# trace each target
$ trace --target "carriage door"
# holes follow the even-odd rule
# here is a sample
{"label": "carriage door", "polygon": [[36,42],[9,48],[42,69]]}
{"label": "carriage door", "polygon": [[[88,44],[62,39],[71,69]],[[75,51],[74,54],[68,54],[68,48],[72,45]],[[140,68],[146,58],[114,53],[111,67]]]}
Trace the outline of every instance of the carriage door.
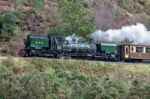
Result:
{"label": "carriage door", "polygon": [[125,58],[129,58],[129,46],[125,46],[125,50],[124,48],[125,52],[124,50],[125,56]]}

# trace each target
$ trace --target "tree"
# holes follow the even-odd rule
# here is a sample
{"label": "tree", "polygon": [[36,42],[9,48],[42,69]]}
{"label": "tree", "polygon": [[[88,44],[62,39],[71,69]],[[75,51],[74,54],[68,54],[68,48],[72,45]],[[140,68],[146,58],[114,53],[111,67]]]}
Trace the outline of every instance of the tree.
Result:
{"label": "tree", "polygon": [[7,37],[12,36],[14,35],[14,32],[16,28],[16,18],[14,14],[10,12],[0,15],[0,31],[3,36],[9,36]]}
{"label": "tree", "polygon": [[[75,2],[68,0],[59,0],[59,11],[61,22],[59,26],[56,27],[60,28],[58,29],[63,31],[61,31],[63,35],[66,35],[75,33],[76,35],[80,35],[84,37],[87,37],[89,33],[90,33],[94,30],[95,24],[95,18],[91,16],[90,17],[90,13],[88,9],[84,7],[84,5],[80,2]],[[59,31],[56,29],[53,29],[58,31],[55,32],[57,32]],[[62,28],[64,29],[59,29]]]}

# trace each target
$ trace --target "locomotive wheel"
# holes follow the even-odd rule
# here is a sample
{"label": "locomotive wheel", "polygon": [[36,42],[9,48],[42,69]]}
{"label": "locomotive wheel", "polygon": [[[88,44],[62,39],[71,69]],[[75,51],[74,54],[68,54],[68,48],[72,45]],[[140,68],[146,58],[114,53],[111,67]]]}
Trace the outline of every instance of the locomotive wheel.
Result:
{"label": "locomotive wheel", "polygon": [[67,55],[64,55],[60,54],[56,57],[59,59],[71,59],[71,57]]}
{"label": "locomotive wheel", "polygon": [[54,57],[60,59],[71,59],[72,57],[68,55],[60,54],[55,54]]}
{"label": "locomotive wheel", "polygon": [[37,56],[41,57],[42,56],[42,52],[40,51],[36,51],[36,56]]}
{"label": "locomotive wheel", "polygon": [[60,59],[65,59],[65,57],[63,55],[59,54],[58,54],[57,58]]}
{"label": "locomotive wheel", "polygon": [[138,59],[138,62],[142,62],[143,60],[142,59]]}

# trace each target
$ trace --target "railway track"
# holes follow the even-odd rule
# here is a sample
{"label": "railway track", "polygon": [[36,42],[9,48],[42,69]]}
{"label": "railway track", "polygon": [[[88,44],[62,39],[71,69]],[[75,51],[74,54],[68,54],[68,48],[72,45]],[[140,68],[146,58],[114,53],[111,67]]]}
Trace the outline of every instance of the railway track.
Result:
{"label": "railway track", "polygon": [[73,58],[75,59],[67,58],[59,58],[61,59],[55,58],[41,57],[20,57],[6,56],[0,56],[0,60],[3,59],[11,58],[16,59],[29,59],[38,58],[42,58],[56,60],[70,60],[75,61],[73,60],[84,61],[90,61],[94,62],[92,61],[99,62],[103,62],[107,64],[108,62],[108,64],[112,64],[116,65],[114,64],[119,65],[123,65],[121,66],[126,65],[148,65],[150,68],[150,60],[144,60],[141,62],[127,62],[121,61],[117,62],[105,61],[99,60],[95,60],[81,59],[77,59]]}

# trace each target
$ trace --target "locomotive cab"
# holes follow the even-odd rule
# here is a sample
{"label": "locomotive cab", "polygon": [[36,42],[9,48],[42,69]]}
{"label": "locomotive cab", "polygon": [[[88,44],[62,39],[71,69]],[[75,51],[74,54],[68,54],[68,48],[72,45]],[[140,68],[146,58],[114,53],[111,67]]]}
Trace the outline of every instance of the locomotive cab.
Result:
{"label": "locomotive cab", "polygon": [[47,36],[39,35],[27,35],[27,38],[24,43],[25,43],[25,56],[42,56],[42,53],[49,48],[49,40]]}

